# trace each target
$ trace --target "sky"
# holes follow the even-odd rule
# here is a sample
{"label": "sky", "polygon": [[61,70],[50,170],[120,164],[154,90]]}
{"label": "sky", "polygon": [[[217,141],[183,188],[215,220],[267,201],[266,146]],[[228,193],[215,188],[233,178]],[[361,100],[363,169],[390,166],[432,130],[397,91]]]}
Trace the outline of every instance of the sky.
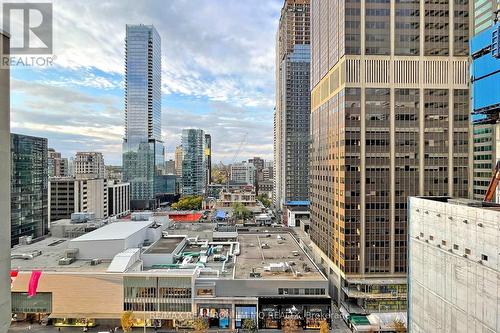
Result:
{"label": "sky", "polygon": [[274,73],[275,37],[282,0],[154,0],[136,1],[121,0],[107,1],[99,0],[93,1],[53,0],[54,66],[36,67],[13,66],[11,70],[11,132],[46,137],[50,146],[68,157],[79,151],[101,151],[107,165],[121,165],[121,153],[124,128],[124,41],[126,24],[153,24],[161,36],[162,48],[162,137],[165,143],[168,158],[172,158],[183,128],[201,128],[212,135],[212,163],[230,163],[257,156],[272,160],[273,143]]}

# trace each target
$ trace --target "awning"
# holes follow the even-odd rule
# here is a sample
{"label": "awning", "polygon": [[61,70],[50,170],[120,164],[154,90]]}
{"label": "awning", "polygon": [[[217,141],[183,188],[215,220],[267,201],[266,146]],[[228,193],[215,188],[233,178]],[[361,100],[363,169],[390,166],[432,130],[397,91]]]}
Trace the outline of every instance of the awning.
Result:
{"label": "awning", "polygon": [[99,319],[120,319],[122,314],[120,313],[51,313],[49,316],[50,319],[57,318],[61,319],[64,318],[78,318]]}
{"label": "awning", "polygon": [[226,218],[226,214],[225,212],[221,210],[217,210],[216,214],[216,218],[221,219],[222,219]]}

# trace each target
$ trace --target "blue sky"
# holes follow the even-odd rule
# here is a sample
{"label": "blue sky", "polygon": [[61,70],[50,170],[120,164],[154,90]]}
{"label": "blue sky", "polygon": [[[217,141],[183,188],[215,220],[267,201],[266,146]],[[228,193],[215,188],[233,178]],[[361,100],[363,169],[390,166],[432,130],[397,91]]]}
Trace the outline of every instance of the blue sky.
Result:
{"label": "blue sky", "polygon": [[[162,134],[167,150],[167,157],[172,158],[175,147],[179,143],[182,128],[202,128],[213,135],[213,163],[220,161],[227,163],[256,156],[272,159],[273,131],[275,34],[282,0],[262,0],[248,1],[234,0],[82,1],[54,0],[53,4],[54,16],[54,44],[55,66],[39,68],[14,67],[12,71],[11,132],[47,137],[51,146],[68,157],[78,151],[94,150],[103,152],[107,164],[121,164],[121,145],[123,133],[123,85],[125,24],[154,24],[162,38]],[[236,153],[242,141],[241,152]]]}

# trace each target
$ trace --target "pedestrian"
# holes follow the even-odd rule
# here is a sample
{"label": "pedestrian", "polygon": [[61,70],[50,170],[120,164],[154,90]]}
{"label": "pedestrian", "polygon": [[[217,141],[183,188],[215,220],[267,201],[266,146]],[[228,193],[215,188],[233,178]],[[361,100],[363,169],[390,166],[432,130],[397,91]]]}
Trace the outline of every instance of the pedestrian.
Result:
{"label": "pedestrian", "polygon": [[59,333],[61,330],[61,328],[59,326],[58,329]]}
{"label": "pedestrian", "polygon": [[31,330],[31,325],[29,325],[28,328],[28,330]]}

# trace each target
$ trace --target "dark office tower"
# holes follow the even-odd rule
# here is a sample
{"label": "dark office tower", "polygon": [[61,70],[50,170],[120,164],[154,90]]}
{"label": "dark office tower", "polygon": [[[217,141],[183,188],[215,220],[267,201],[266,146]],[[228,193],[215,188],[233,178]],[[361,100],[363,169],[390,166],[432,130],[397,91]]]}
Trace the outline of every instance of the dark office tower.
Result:
{"label": "dark office tower", "polygon": [[276,175],[275,176],[274,204],[281,209],[288,201],[301,201],[308,200],[309,146],[310,92],[309,82],[310,78],[310,0],[285,0],[282,10],[276,38],[276,105],[274,118],[274,154]]}
{"label": "dark office tower", "polygon": [[469,111],[468,68],[469,1],[405,0],[371,0],[363,1],[311,0],[311,162],[310,167],[311,237],[319,249],[334,286],[333,294],[345,311],[405,311],[406,305],[407,239],[407,197],[417,195],[468,197],[471,192]]}
{"label": "dark office tower", "polygon": [[164,168],[164,147],[161,138],[161,42],[159,34],[153,26],[141,25],[126,25],[125,75],[125,136],[123,146],[123,180],[130,183],[131,210],[156,208],[157,196],[160,192],[159,177],[162,173]]}
{"label": "dark office tower", "polygon": [[209,134],[205,134],[205,147],[206,167],[206,179],[207,187],[211,182],[212,177],[211,170],[211,160],[212,152],[211,135]]}
{"label": "dark office tower", "polygon": [[48,231],[48,182],[47,139],[36,137],[15,134],[11,134],[11,168],[12,172],[11,177],[11,242],[13,246],[19,243],[19,238],[23,236],[30,236],[34,239],[45,235]]}
{"label": "dark office tower", "polygon": [[[9,274],[11,267],[10,257],[11,229],[11,219],[10,210],[11,204],[10,197],[11,169],[10,156],[11,154],[10,143],[10,71],[8,67],[0,69],[0,188],[4,189],[0,197],[0,286],[7,286],[10,281]],[[12,314],[10,288],[0,288],[0,333],[6,333],[11,324]],[[0,30],[0,57],[4,58],[9,56],[10,48],[10,39],[9,35]]]}

